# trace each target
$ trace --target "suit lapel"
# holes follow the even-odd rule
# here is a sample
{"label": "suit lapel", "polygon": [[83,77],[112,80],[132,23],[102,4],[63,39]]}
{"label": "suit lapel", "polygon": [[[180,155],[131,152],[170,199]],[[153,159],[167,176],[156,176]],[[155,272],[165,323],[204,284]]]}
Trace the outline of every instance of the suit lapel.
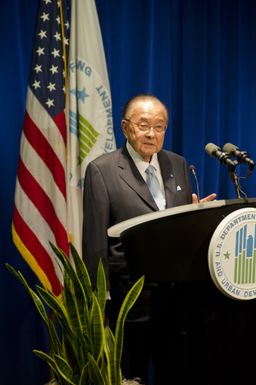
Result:
{"label": "suit lapel", "polygon": [[122,179],[126,182],[128,186],[134,190],[141,198],[145,202],[155,211],[159,209],[158,208],[149,190],[147,185],[137,168],[129,154],[125,146],[120,152],[120,155],[118,163],[119,174]]}

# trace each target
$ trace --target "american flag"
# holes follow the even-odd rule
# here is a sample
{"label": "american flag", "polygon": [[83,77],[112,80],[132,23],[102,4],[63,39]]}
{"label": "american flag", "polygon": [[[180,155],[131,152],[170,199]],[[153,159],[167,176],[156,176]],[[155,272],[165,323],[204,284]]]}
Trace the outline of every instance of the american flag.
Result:
{"label": "american flag", "polygon": [[38,21],[29,82],[28,86],[26,108],[23,131],[21,138],[20,155],[17,174],[12,232],[15,245],[43,284],[57,295],[61,293],[62,281],[62,270],[55,258],[49,244],[49,240],[68,254],[66,182],[67,157],[66,150],[67,134],[65,116],[65,61],[69,38],[69,23],[66,17],[67,11],[65,1],[49,0],[42,0],[39,7]]}

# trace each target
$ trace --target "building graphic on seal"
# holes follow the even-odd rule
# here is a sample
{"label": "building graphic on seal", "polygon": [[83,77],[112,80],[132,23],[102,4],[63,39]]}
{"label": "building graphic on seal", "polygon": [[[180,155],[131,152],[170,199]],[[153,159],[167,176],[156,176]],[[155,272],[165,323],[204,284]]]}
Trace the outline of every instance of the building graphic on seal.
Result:
{"label": "building graphic on seal", "polygon": [[234,276],[234,283],[242,284],[245,283],[256,283],[256,225],[254,225],[254,235],[247,234],[247,223],[241,229],[236,232],[235,239],[235,253]]}

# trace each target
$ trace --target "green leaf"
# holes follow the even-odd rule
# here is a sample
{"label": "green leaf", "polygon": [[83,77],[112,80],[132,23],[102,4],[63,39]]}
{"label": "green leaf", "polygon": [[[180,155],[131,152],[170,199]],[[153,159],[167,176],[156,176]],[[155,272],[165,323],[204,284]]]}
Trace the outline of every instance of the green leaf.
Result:
{"label": "green leaf", "polygon": [[72,340],[73,340],[73,332],[72,327],[70,321],[68,317],[67,311],[65,307],[62,303],[60,298],[58,298],[52,293],[42,287],[38,286],[37,285],[37,289],[39,294],[43,300],[53,311],[56,316],[59,323],[63,329],[63,332],[67,334],[65,335]]}
{"label": "green leaf", "polygon": [[81,319],[78,307],[77,298],[72,290],[72,287],[70,287],[68,280],[65,279],[65,282],[63,295],[65,302],[65,306],[72,328],[74,332],[77,336],[79,338],[83,338],[83,334],[82,325]]}
{"label": "green leaf", "polygon": [[48,315],[42,302],[38,296],[35,291],[30,288],[26,280],[20,271],[16,271],[12,266],[6,263],[5,265],[10,272],[16,277],[25,288],[28,293],[32,299],[40,315],[48,327]]}
{"label": "green leaf", "polygon": [[48,328],[50,340],[50,347],[52,352],[58,353],[61,351],[62,347],[59,337],[54,324],[53,320],[49,317],[48,322]]}
{"label": "green leaf", "polygon": [[70,384],[74,385],[78,384],[77,383],[74,378],[74,374],[72,369],[70,365],[69,365],[64,358],[59,355],[54,354],[54,359],[56,366],[57,370],[61,378],[62,378]]}
{"label": "green leaf", "polygon": [[[106,362],[103,362],[103,365],[105,365],[105,370],[107,374],[109,384],[115,384],[115,374],[114,355],[115,339],[112,331],[107,325],[105,328],[105,335],[104,346],[105,356]],[[104,369],[103,367],[102,372]]]}
{"label": "green leaf", "polygon": [[[67,276],[69,277],[74,289],[75,296],[79,314],[79,318],[82,325],[83,332],[86,334],[90,331],[89,323],[89,314],[88,309],[91,305],[91,294],[92,290],[87,288],[91,285],[88,273],[83,262],[71,243],[70,246],[74,262],[75,262],[75,268],[72,266],[71,261],[62,250],[50,243],[53,250],[62,263],[64,267],[65,275],[65,281],[67,285],[68,280]],[[87,338],[90,339],[90,336],[87,335]],[[82,274],[80,270],[84,271]]]}
{"label": "green leaf", "polygon": [[78,361],[79,368],[82,368],[84,364],[84,360],[88,350],[90,346],[86,342],[89,340],[84,338],[82,323],[76,297],[74,293],[70,287],[68,283],[65,278],[64,291],[63,295],[65,299],[65,305],[70,323],[72,328],[73,340],[73,345],[76,340],[77,352],[76,356]]}
{"label": "green leaf", "polygon": [[123,348],[124,328],[124,323],[126,318],[129,311],[132,307],[140,294],[144,284],[145,277],[143,275],[132,287],[127,294],[122,304],[118,317],[116,325],[115,334],[115,345],[114,354],[115,374],[115,378],[116,384],[119,384],[120,378],[120,371],[122,352]]}
{"label": "green leaf", "polygon": [[28,284],[21,272],[16,272],[14,268],[12,266],[8,265],[9,266],[6,266],[11,273],[21,282],[26,289],[26,290],[31,297],[41,317],[47,326],[50,338],[51,347],[55,352],[59,352],[61,345],[55,328],[53,323],[48,315],[48,314],[41,300],[34,290],[31,289]]}
{"label": "green leaf", "polygon": [[93,356],[89,354],[89,371],[90,381],[90,385],[106,385],[106,384],[103,377],[101,373],[98,365]]}
{"label": "green leaf", "polygon": [[84,262],[77,252],[77,251],[72,243],[70,243],[70,248],[73,259],[77,273],[79,279],[81,283],[82,284],[87,297],[89,307],[91,306],[92,298],[92,286],[89,274],[86,266]]}
{"label": "green leaf", "polygon": [[66,337],[65,333],[63,333],[62,340],[62,349],[60,353],[67,361],[75,372],[77,372],[81,371],[84,366],[84,365],[88,363],[88,352],[85,352],[79,345],[78,347],[76,342],[75,344],[74,341],[69,338]]}
{"label": "green leaf", "polygon": [[89,362],[88,360],[88,363],[83,367],[80,378],[79,383],[79,385],[87,385],[89,384],[88,380],[89,382],[89,368],[88,370],[89,364],[88,366]]}
{"label": "green leaf", "polygon": [[71,261],[63,251],[55,246],[50,242],[50,244],[54,252],[61,262],[63,264],[65,273],[69,276],[72,283],[73,284],[75,293],[77,298],[79,309],[81,312],[84,307],[87,300],[85,291],[81,281],[75,269],[71,263]]}
{"label": "green leaf", "polygon": [[104,342],[104,322],[100,306],[97,297],[95,293],[93,293],[93,305],[91,311],[91,324],[92,346],[92,351],[90,352],[93,356],[98,363],[100,359],[103,352]]}
{"label": "green leaf", "polygon": [[106,299],[107,295],[106,282],[106,278],[104,268],[102,262],[102,260],[100,259],[97,272],[97,293],[99,304],[103,315],[105,311]]}
{"label": "green leaf", "polygon": [[54,360],[50,355],[45,353],[45,352],[38,350],[33,350],[33,353],[41,359],[45,361],[50,366],[58,380],[59,385],[61,385],[60,379],[56,365],[55,361]]}

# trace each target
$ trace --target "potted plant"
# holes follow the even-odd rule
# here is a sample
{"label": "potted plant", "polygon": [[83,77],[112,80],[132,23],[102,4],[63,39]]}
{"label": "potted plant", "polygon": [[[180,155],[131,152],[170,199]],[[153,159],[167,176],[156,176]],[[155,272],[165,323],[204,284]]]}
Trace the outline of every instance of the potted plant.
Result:
{"label": "potted plant", "polygon": [[105,322],[104,316],[107,294],[106,279],[104,269],[101,261],[99,262],[97,278],[97,290],[93,291],[89,275],[85,263],[78,254],[74,246],[70,243],[71,259],[68,258],[62,250],[51,244],[52,249],[63,266],[64,280],[62,295],[58,297],[40,285],[36,285],[36,291],[30,287],[21,272],[16,270],[8,264],[5,265],[25,287],[32,299],[47,328],[51,347],[47,353],[40,350],[32,350],[36,355],[47,362],[51,369],[53,380],[57,385],[105,385],[138,384],[138,380],[130,381],[122,378],[121,363],[125,318],[141,292],[144,282],[144,277],[140,278],[132,287],[125,298],[121,306],[114,333]]}

